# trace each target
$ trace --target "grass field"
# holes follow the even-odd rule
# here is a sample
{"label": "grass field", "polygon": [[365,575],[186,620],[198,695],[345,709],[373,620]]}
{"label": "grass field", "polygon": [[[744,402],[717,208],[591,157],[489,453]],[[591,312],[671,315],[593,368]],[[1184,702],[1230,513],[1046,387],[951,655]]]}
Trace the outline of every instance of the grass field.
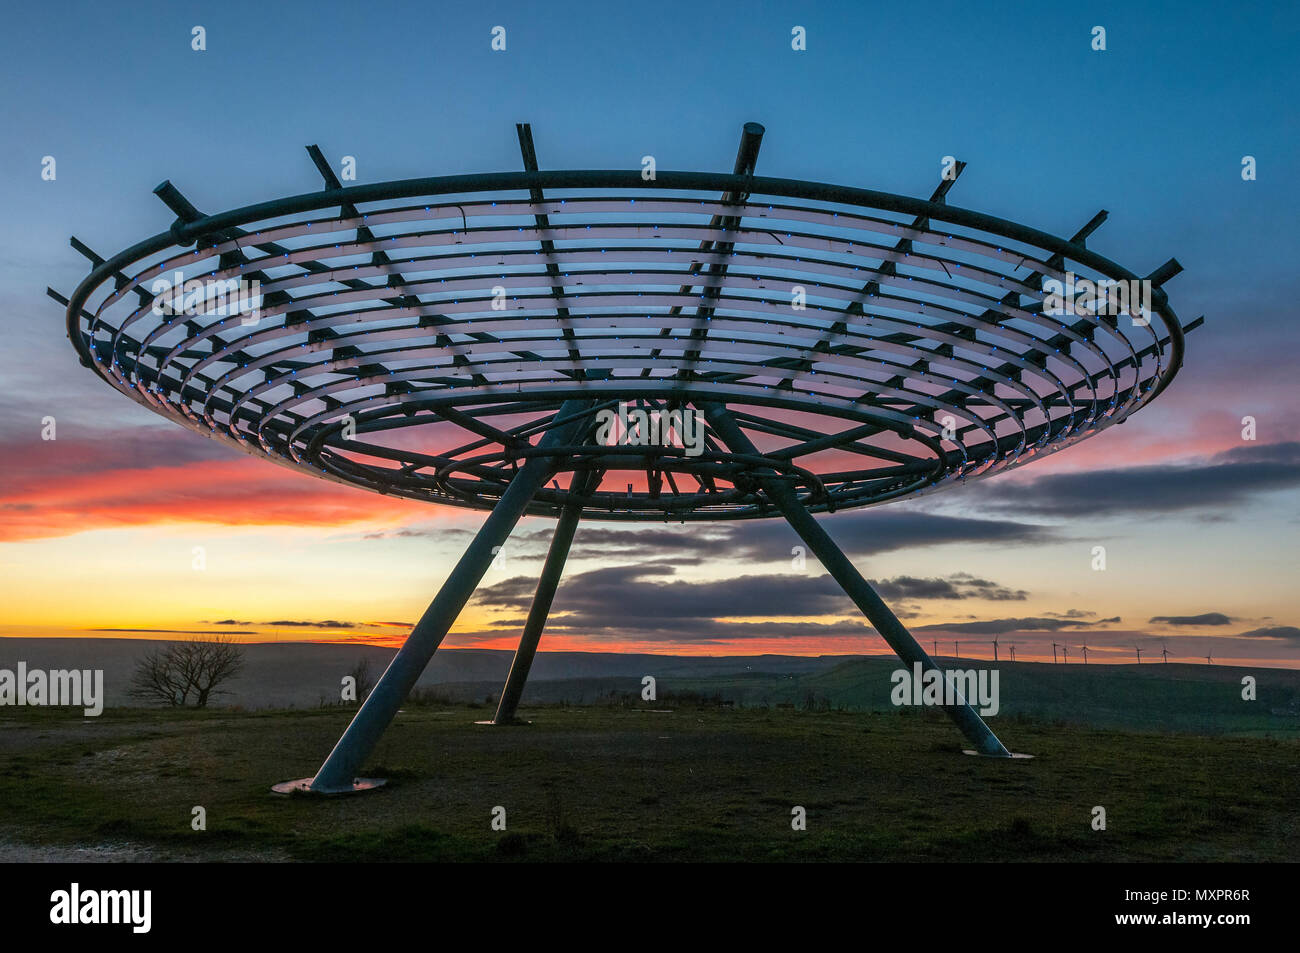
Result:
{"label": "grass field", "polygon": [[[1300,855],[1300,740],[1133,733],[1013,717],[994,724],[1011,749],[1035,754],[1034,760],[1002,762],[963,756],[958,733],[940,712],[919,710],[885,713],[701,707],[655,712],[625,707],[539,708],[522,712],[535,723],[510,729],[474,726],[483,708],[414,707],[397,716],[368,771],[393,779],[382,792],[337,800],[270,795],[272,782],[313,774],[352,714],[342,709],[256,713],[114,709],[93,720],[52,709],[0,709],[0,841],[51,848],[91,847],[161,859],[404,860],[847,860],[892,861],[1076,860],[1292,860]],[[207,831],[191,830],[192,807],[206,808]],[[791,830],[791,809],[806,808],[807,831]],[[1093,806],[1106,808],[1107,830],[1091,830]],[[491,830],[496,806],[506,808],[506,832]]]}
{"label": "grass field", "polygon": [[[1001,718],[1024,716],[1033,720],[1137,731],[1174,731],[1210,735],[1228,734],[1300,739],[1300,670],[1186,664],[1097,665],[1034,663],[1003,663],[997,666],[1000,676]],[[804,709],[893,712],[890,674],[900,667],[896,659],[879,657],[844,661],[826,670],[786,673],[763,671],[702,677],[671,673],[658,679],[661,697],[731,700],[738,707],[791,706]],[[524,701],[590,703],[612,695],[637,699],[641,688],[640,678],[575,678],[530,682]],[[499,692],[500,682],[471,682],[436,685],[434,692],[453,701],[468,701]],[[990,660],[941,660],[945,668],[990,667]],[[1241,695],[1244,675],[1257,680],[1257,700],[1245,701]]]}

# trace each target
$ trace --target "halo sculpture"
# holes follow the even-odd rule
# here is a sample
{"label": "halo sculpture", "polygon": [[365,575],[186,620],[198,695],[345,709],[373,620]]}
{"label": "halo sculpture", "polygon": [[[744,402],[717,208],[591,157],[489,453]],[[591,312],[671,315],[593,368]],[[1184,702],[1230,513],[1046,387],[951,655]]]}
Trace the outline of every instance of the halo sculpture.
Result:
{"label": "halo sculpture", "polygon": [[[1143,280],[1085,247],[1085,240],[1107,217],[1102,211],[1069,240],[946,204],[946,194],[965,165],[956,162],[929,199],[753,175],[764,127],[750,122],[744,128],[733,174],[631,171],[539,171],[529,126],[517,126],[525,171],[415,179],[344,187],[315,145],[307,150],[324,179],[325,190],[204,216],[167,181],[154,191],[178,216],[171,228],[105,261],[74,238],[94,268],[66,304],[68,335],[85,365],[129,398],[197,432],[322,479],[419,500],[491,511],[476,536],[315,777],[275,786],[332,795],[382,784],[357,774],[522,515],[555,516],[556,529],[493,724],[511,723],[579,520],[712,520],[784,517],[903,662],[938,668],[811,515],[884,503],[1014,468],[1121,422],[1164,391],[1182,364],[1184,331],[1161,286],[1181,269],[1173,259]],[[980,755],[1012,756],[961,697],[946,709]],[[1083,295],[1088,288],[1148,288],[1147,301],[1116,313],[1113,294]]]}

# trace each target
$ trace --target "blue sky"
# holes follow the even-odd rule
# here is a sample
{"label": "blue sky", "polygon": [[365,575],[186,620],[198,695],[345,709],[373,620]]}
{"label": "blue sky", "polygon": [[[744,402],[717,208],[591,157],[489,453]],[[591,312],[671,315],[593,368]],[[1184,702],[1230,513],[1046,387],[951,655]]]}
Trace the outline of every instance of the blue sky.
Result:
{"label": "blue sky", "polygon": [[[651,153],[661,169],[729,169],[744,121],[766,124],[759,172],[928,196],[946,154],[970,163],[948,201],[1068,236],[1103,207],[1112,215],[1089,245],[1143,274],[1174,255],[1186,269],[1167,289],[1184,322],[1204,312],[1209,323],[1190,337],[1186,370],[1167,395],[1128,425],[1025,473],[1026,481],[1084,467],[1211,466],[1260,450],[1294,470],[1296,313],[1297,127],[1297,9],[1293,4],[739,4],[694,2],[645,5],[225,3],[45,4],[4,11],[0,45],[5,122],[0,160],[0,320],[8,346],[0,356],[0,430],[10,485],[68,477],[73,464],[42,462],[31,421],[49,413],[62,420],[78,468],[110,479],[167,458],[145,449],[126,461],[101,452],[105,435],[180,446],[194,438],[115,396],[76,364],[45,285],[70,292],[87,268],[66,241],[74,233],[105,256],[170,225],[171,215],[149,191],[169,178],[206,212],[321,187],[303,146],[318,142],[328,157],[356,156],[360,181],[519,168],[514,122],[531,122],[542,168],[636,168]],[[1124,619],[1122,640],[1168,634],[1146,618],[1224,613],[1235,633],[1300,625],[1292,594],[1298,483],[1283,480],[1257,492],[1206,498],[1184,509],[1053,523],[1056,542],[990,553],[971,542],[906,548],[888,562],[863,567],[874,578],[951,576],[974,565],[1038,600],[1016,610],[1026,618],[1078,609]],[[349,527],[204,527],[247,553],[306,552],[303,573],[346,559],[370,560],[389,583],[361,601],[385,619],[417,615],[456,551],[446,534],[427,542],[428,571],[400,574],[419,537],[370,539]],[[129,538],[146,565],[183,533],[172,523],[99,524],[72,534],[64,512],[47,535],[0,535],[0,563],[41,579],[68,565],[111,592],[117,571],[103,556]],[[1062,582],[1079,537],[1142,538],[1142,574],[1096,586]],[[145,623],[175,626],[245,612],[191,591]],[[995,495],[939,498],[924,513],[1007,519]],[[269,618],[315,613],[238,575]],[[384,513],[375,523],[472,527],[477,517]],[[714,582],[771,570],[760,560],[710,568]],[[90,626],[92,613],[83,605],[48,623],[61,634]],[[29,600],[10,626],[10,635],[35,631],[42,604]],[[956,622],[942,604],[915,603],[918,625]],[[1259,419],[1259,446],[1242,447],[1237,422],[1247,413]],[[971,601],[961,614],[989,621],[999,606]],[[1265,655],[1282,658],[1300,642],[1272,639]],[[141,621],[126,604],[101,625]],[[207,51],[191,50],[192,26],[206,28]],[[44,155],[56,157],[57,181],[40,179]],[[491,29],[506,27],[507,50],[491,51]],[[1241,180],[1244,155],[1257,158],[1258,179]],[[807,29],[807,50],[791,50],[791,28]],[[852,642],[840,626],[825,644],[838,651]],[[1106,28],[1106,50],[1092,50],[1092,27]],[[327,617],[362,612],[361,604],[342,602]]]}

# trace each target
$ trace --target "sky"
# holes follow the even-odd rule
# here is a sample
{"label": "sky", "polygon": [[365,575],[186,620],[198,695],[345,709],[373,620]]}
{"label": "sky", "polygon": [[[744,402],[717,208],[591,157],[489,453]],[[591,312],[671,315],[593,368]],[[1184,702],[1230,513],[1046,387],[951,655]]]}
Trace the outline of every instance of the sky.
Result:
{"label": "sky", "polygon": [[[744,122],[767,126],[758,172],[928,197],[946,154],[969,163],[947,201],[1068,237],[1104,207],[1111,215],[1088,246],[1144,275],[1174,256],[1186,269],[1165,287],[1182,320],[1207,319],[1189,338],[1184,369],[1167,392],[1128,422],[1031,466],[955,491],[829,518],[826,526],[928,650],[988,658],[994,637],[1026,659],[1051,659],[1055,642],[1096,662],[1143,659],[1298,666],[1300,613],[1296,592],[1300,490],[1297,348],[1297,57],[1300,11],[1293,4],[1122,3],[730,4],[158,3],[29,5],[0,13],[0,143],[0,636],[66,636],[224,632],[251,640],[337,640],[400,645],[483,517],[320,482],[208,442],[124,399],[78,363],[46,285],[69,294],[88,269],[67,241],[73,234],[106,257],[169,226],[174,216],[149,192],[167,178],[207,212],[320,188],[305,145],[356,158],[359,182],[520,168],[514,123],[531,122],[541,168],[631,169],[652,153],[660,169],[729,171]],[[779,522],[704,526],[583,524],[542,649],[700,654],[881,654],[888,650],[814,562],[792,566],[793,533]],[[552,524],[527,517],[444,645],[509,649],[525,616]],[[207,50],[191,49],[193,26],[205,27]],[[490,49],[496,25],[506,27],[506,50]],[[793,27],[805,27],[806,50],[791,49]],[[55,180],[41,177],[44,156],[56,158]],[[56,440],[41,439],[45,417],[56,419]],[[1105,27],[1106,49],[1093,50],[1093,27]],[[1106,547],[1106,569],[1093,569],[1095,546]],[[1243,179],[1243,157],[1254,157],[1256,178]]]}

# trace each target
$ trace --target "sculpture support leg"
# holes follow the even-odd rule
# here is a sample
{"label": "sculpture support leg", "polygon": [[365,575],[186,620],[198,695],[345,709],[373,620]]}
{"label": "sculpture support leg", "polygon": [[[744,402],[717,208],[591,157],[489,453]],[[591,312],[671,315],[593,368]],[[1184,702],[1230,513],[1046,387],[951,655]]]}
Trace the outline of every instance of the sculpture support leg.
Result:
{"label": "sculpture support leg", "polygon": [[[353,789],[354,777],[381,737],[490,565],[534,495],[554,471],[553,462],[543,457],[532,457],[521,466],[439,592],[408,637],[310,784],[312,792],[335,793]],[[585,416],[547,431],[539,446],[560,446],[568,444],[589,422]],[[569,400],[558,410],[557,420],[580,412],[590,406],[588,401]]]}
{"label": "sculpture support leg", "polygon": [[[775,505],[829,573],[845,591],[898,656],[909,666],[920,663],[924,670],[939,670],[937,666],[800,501],[794,488],[773,473],[756,477],[765,495]],[[1011,756],[975,710],[962,698],[957,705],[943,707],[980,754],[1005,757]],[[759,452],[727,411],[725,406],[717,403],[701,403],[700,409],[714,430],[734,453],[755,454]]]}
{"label": "sculpture support leg", "polygon": [[555,529],[526,623],[492,724],[501,725],[512,723],[545,626],[579,520],[582,507],[581,498],[591,492],[598,480],[591,473],[577,473],[572,478],[570,489],[576,496],[562,511]]}

